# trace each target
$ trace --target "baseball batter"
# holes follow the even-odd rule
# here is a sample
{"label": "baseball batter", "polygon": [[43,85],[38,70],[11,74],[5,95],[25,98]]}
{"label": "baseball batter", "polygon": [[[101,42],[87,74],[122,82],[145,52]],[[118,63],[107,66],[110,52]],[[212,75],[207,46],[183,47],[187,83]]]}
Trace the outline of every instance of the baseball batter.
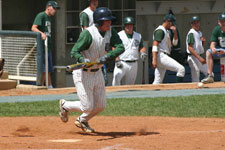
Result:
{"label": "baseball batter", "polygon": [[186,39],[186,49],[188,56],[187,61],[189,65],[191,70],[192,82],[199,82],[200,80],[200,72],[202,72],[206,77],[207,75],[207,68],[205,59],[200,56],[200,55],[204,53],[204,49],[203,45],[205,41],[205,39],[202,35],[202,32],[198,29],[200,29],[200,18],[197,16],[193,16],[191,19],[190,24],[191,22],[191,27],[192,27],[188,33]]}
{"label": "baseball batter", "polygon": [[113,80],[112,84],[113,86],[117,85],[121,85],[121,81],[123,77],[125,81],[125,85],[129,85],[134,84],[136,79],[138,67],[139,52],[140,50],[140,56],[143,62],[145,60],[147,56],[146,52],[146,48],[144,47],[143,40],[141,34],[138,33],[134,31],[134,26],[135,22],[133,17],[128,17],[124,18],[124,30],[123,30],[118,33],[122,41],[125,48],[125,52],[120,55],[116,60],[113,76]]}
{"label": "baseball batter", "polygon": [[[89,133],[96,132],[89,126],[88,121],[100,112],[103,111],[106,106],[105,83],[101,69],[100,69],[104,63],[111,59],[114,59],[124,52],[124,47],[115,29],[111,27],[111,21],[116,17],[113,17],[109,9],[104,7],[100,7],[95,10],[93,16],[94,20],[94,24],[81,32],[80,36],[77,42],[72,49],[71,54],[78,62],[87,62],[98,61],[99,65],[94,65],[88,68],[76,70],[73,71],[73,78],[77,91],[80,101],[67,101],[63,99],[59,100],[60,110],[60,117],[63,122],[68,122],[68,112],[72,111],[81,112],[82,114],[76,119],[75,124],[77,127],[81,128],[84,132]],[[105,49],[108,43],[116,49],[107,53],[106,53]]]}
{"label": "baseball batter", "polygon": [[225,57],[225,13],[223,13],[219,15],[218,22],[218,26],[215,27],[212,32],[211,39],[210,49],[207,50],[206,55],[206,61],[208,72],[208,76],[200,82],[207,83],[212,83],[214,82],[213,71],[213,59],[220,59],[221,57]]}
{"label": "baseball batter", "polygon": [[[154,31],[153,36],[153,41],[152,52],[153,56],[152,65],[155,70],[155,76],[153,84],[161,84],[163,81],[165,74],[166,70],[169,70],[177,72],[176,77],[177,75],[177,82],[182,82],[185,74],[185,70],[184,67],[175,60],[169,56],[171,51],[171,44],[176,45],[177,45],[178,41],[176,29],[176,27],[174,26],[176,19],[172,14],[169,14],[164,17],[164,21],[162,25],[161,25]],[[172,42],[171,41],[168,29],[172,29],[174,33],[174,36]]]}

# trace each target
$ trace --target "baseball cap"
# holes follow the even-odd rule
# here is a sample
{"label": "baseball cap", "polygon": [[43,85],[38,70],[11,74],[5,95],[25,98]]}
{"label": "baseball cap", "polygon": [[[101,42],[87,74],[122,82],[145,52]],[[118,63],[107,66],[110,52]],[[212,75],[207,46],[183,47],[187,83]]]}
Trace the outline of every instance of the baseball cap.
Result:
{"label": "baseball cap", "polygon": [[200,17],[198,16],[193,16],[190,21],[192,23],[195,21],[200,21]]}
{"label": "baseball cap", "polygon": [[169,20],[171,21],[173,25],[176,25],[176,20],[175,16],[171,14],[167,14],[164,18],[164,21]]}
{"label": "baseball cap", "polygon": [[225,19],[225,13],[223,13],[219,15],[219,20],[221,20]]}
{"label": "baseball cap", "polygon": [[48,1],[46,5],[47,6],[52,6],[54,8],[59,8],[58,3],[54,1]]}

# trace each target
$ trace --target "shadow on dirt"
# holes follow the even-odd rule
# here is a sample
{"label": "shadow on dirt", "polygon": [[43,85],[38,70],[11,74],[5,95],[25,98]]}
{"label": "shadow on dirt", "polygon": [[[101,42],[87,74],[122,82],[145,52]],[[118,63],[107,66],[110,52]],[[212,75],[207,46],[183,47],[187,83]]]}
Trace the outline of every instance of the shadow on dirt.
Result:
{"label": "shadow on dirt", "polygon": [[139,136],[145,136],[150,135],[161,134],[158,132],[145,132],[139,131],[141,132],[97,132],[89,134],[81,132],[79,132],[79,134],[84,135],[94,136],[98,137],[96,136],[103,137],[108,137],[106,138],[101,138],[96,140],[99,141],[110,140],[112,139],[124,137]]}

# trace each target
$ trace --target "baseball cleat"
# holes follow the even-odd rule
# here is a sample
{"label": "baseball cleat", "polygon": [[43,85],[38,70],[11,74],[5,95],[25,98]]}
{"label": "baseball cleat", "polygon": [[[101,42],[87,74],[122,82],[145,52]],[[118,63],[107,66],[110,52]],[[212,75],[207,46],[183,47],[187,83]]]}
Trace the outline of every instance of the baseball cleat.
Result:
{"label": "baseball cleat", "polygon": [[96,131],[90,127],[88,123],[89,122],[81,122],[79,116],[76,121],[74,123],[77,127],[82,129],[84,132],[89,133],[93,133]]}
{"label": "baseball cleat", "polygon": [[62,121],[66,123],[67,121],[68,123],[68,111],[63,108],[63,106],[66,101],[67,100],[61,99],[60,98],[59,103],[60,110],[59,114]]}
{"label": "baseball cleat", "polygon": [[200,81],[203,83],[213,83],[214,81],[213,76],[208,76]]}

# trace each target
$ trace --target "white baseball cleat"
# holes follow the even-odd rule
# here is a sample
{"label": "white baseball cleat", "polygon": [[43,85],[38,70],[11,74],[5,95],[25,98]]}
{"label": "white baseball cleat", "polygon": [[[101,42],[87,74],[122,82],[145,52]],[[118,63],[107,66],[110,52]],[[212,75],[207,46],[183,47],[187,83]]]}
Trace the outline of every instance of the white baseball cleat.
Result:
{"label": "white baseball cleat", "polygon": [[79,116],[76,121],[74,123],[77,127],[82,129],[84,132],[89,133],[93,133],[96,131],[90,127],[88,123],[89,122],[81,122]]}
{"label": "white baseball cleat", "polygon": [[68,111],[63,108],[63,106],[66,101],[67,100],[61,99],[60,98],[59,103],[60,110],[59,114],[62,121],[66,123],[67,121],[68,123]]}
{"label": "white baseball cleat", "polygon": [[209,76],[211,75],[208,76],[200,81],[203,83],[213,83],[214,81],[213,76]]}

